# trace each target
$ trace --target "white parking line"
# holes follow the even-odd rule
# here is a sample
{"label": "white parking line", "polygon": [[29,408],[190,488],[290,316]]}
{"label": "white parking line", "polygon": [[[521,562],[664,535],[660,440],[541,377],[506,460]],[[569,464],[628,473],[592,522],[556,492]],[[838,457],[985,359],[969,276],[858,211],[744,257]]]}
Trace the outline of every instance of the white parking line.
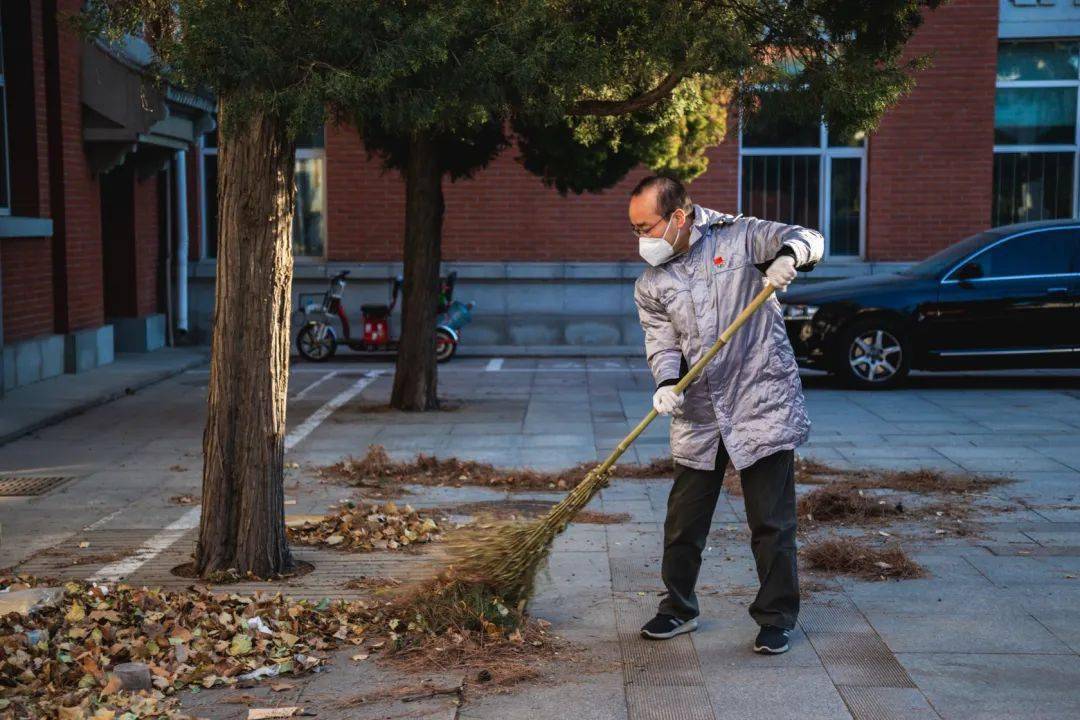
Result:
{"label": "white parking line", "polygon": [[504,359],[500,357],[498,358],[493,358],[487,363],[486,370],[488,372],[497,372],[501,370],[504,360]]}
{"label": "white parking line", "polygon": [[291,399],[295,401],[303,399],[307,394],[320,385],[338,375],[339,369],[328,373],[321,378],[317,379],[302,390],[295,394]]}
{"label": "white parking line", "polygon": [[359,379],[351,386],[329,400],[302,423],[296,427],[286,436],[284,444],[287,453],[306,437],[334,411],[359,394],[365,388],[379,377],[382,371],[373,371],[367,373]]}
{"label": "white parking line", "polygon": [[[94,582],[114,582],[131,575],[148,562],[170,547],[191,529],[199,526],[201,514],[200,508],[196,507],[189,510],[182,516],[145,542],[131,555],[123,559],[104,566],[91,576],[90,580]],[[361,392],[366,387],[379,377],[380,371],[367,373],[351,386],[328,401],[286,436],[284,444],[286,453],[293,448],[313,431],[332,413]],[[100,520],[96,525],[119,514],[118,512]]]}
{"label": "white parking line", "polygon": [[192,528],[199,526],[200,508],[193,508],[145,542],[130,556],[102,567],[89,578],[93,582],[115,582],[132,574],[149,561],[171,546]]}

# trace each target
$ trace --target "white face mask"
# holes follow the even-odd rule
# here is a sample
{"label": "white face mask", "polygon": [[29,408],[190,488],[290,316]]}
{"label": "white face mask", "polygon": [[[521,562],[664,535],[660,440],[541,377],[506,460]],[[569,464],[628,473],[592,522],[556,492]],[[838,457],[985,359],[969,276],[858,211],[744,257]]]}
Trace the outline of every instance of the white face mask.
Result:
{"label": "white face mask", "polygon": [[639,253],[642,258],[653,267],[660,265],[672,258],[675,253],[673,246],[665,238],[674,216],[673,214],[669,219],[668,223],[662,236],[658,237],[642,236],[639,237]]}

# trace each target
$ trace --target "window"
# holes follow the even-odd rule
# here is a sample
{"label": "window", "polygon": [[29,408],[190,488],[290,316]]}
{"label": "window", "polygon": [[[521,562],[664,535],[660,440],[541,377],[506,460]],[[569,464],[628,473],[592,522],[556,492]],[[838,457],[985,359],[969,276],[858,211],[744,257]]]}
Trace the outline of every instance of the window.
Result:
{"label": "window", "polygon": [[1077,209],[1077,120],[1080,83],[1080,41],[1026,41],[1003,43],[999,46],[995,111],[992,222],[994,226],[1028,221],[1073,217]]}
{"label": "window", "polygon": [[[298,140],[296,152],[295,181],[296,191],[292,238],[293,256],[321,258],[325,255],[326,237],[326,198],[324,133],[320,128],[318,132]],[[217,230],[218,224],[216,195],[218,166],[217,159],[217,135],[215,131],[204,135],[200,156],[203,187],[202,200],[202,244],[205,258],[215,258],[217,254]]]}
{"label": "window", "polygon": [[324,131],[320,129],[316,134],[298,140],[296,154],[295,182],[296,188],[295,209],[293,225],[293,257],[323,257],[326,238],[326,200]]}
{"label": "window", "polygon": [[980,277],[985,279],[1072,274],[1080,273],[1080,229],[1070,228],[1027,233],[1007,239],[995,245],[973,258],[972,262],[978,265],[982,271]]}
{"label": "window", "polygon": [[202,218],[201,227],[201,239],[202,257],[207,258],[217,258],[217,241],[218,215],[217,192],[218,183],[217,178],[218,159],[217,154],[217,131],[211,131],[204,135],[200,144],[200,173],[202,186],[201,201]]}
{"label": "window", "polygon": [[[0,32],[0,215],[11,215],[10,171],[8,139],[7,94],[6,78],[2,32]],[[2,18],[0,18],[0,25],[2,25]]]}
{"label": "window", "polygon": [[865,166],[864,136],[841,137],[829,132],[822,123],[801,124],[790,121],[772,107],[780,98],[763,93],[761,109],[742,127],[740,142],[741,165],[740,184],[740,210],[747,215],[820,229],[826,239],[827,255],[858,257],[862,249]]}

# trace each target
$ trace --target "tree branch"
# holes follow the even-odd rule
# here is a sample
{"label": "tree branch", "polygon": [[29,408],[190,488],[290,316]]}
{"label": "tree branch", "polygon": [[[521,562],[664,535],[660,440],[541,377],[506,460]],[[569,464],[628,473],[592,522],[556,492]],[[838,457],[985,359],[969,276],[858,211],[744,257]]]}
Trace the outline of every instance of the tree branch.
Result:
{"label": "tree branch", "polygon": [[688,74],[689,63],[684,62],[675,67],[655,88],[625,100],[582,100],[572,105],[568,110],[568,114],[574,116],[590,115],[595,116],[611,116],[628,114],[651,106],[668,97],[681,80]]}

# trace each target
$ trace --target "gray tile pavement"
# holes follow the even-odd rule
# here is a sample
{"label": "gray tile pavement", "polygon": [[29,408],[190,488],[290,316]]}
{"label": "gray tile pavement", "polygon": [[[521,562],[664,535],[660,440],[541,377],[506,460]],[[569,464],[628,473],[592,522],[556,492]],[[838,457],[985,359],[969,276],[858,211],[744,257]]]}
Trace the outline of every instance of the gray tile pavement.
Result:
{"label": "gray tile pavement", "polygon": [[[600,510],[629,513],[629,522],[606,526],[574,525],[558,540],[532,609],[585,648],[589,669],[571,663],[514,691],[477,697],[459,709],[435,703],[423,708],[382,705],[348,712],[325,705],[319,717],[378,717],[421,710],[467,718],[651,718],[649,703],[660,704],[673,717],[738,718],[1065,718],[1079,715],[1080,633],[1080,377],[1076,373],[918,378],[905,390],[879,394],[844,391],[815,375],[805,377],[813,433],[802,454],[843,467],[932,468],[1010,475],[1017,482],[992,490],[981,530],[969,537],[945,540],[905,529],[904,545],[930,572],[925,579],[888,583],[840,580],[834,590],[811,593],[789,655],[768,659],[749,652],[754,628],[745,611],[756,584],[738,497],[721,497],[700,580],[703,621],[690,646],[700,681],[639,686],[628,680],[624,659],[645,651],[632,631],[619,632],[616,605],[631,601],[646,613],[657,600],[662,524],[669,481],[615,481],[594,503]],[[288,513],[320,512],[350,490],[319,481],[315,469],[379,443],[400,459],[421,452],[487,461],[498,465],[555,468],[601,459],[648,408],[652,380],[635,360],[507,358],[499,372],[488,372],[486,360],[463,358],[439,369],[445,412],[421,414],[371,410],[389,397],[390,377],[379,377],[357,399],[336,411],[289,453]],[[206,373],[196,369],[0,447],[0,472],[64,472],[76,478],[57,491],[39,498],[0,498],[0,566],[16,563],[38,550],[63,544],[86,527],[150,533],[190,511],[169,501],[170,496],[198,493]],[[299,364],[291,374],[290,431],[363,373],[388,367],[344,362],[323,367]],[[318,704],[338,693],[389,681],[384,672],[342,661],[304,686],[301,699]],[[508,499],[509,492],[484,488],[422,487],[408,500],[419,507]],[[633,463],[668,454],[665,422],[652,426],[623,459]],[[241,716],[206,694],[192,700],[218,718]],[[648,648],[658,668],[667,661],[662,646]],[[513,498],[558,499],[559,493],[514,494]]]}

